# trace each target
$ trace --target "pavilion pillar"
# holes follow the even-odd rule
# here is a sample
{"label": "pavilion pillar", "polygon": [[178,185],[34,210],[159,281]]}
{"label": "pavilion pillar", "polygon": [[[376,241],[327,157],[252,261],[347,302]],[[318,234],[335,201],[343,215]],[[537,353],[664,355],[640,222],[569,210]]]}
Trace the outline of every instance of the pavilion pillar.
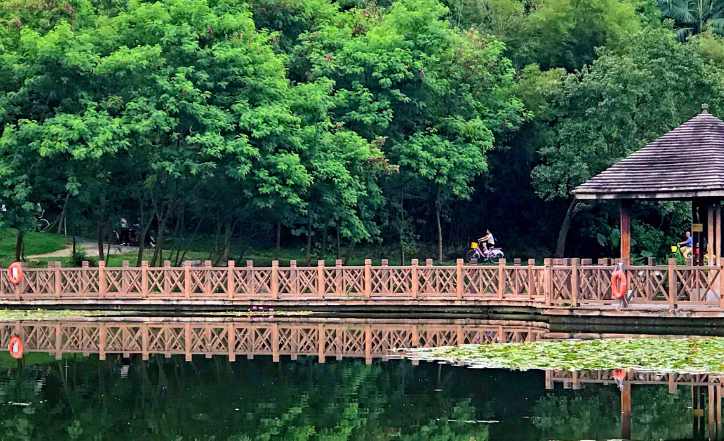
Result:
{"label": "pavilion pillar", "polygon": [[620,203],[620,258],[626,265],[630,264],[631,246],[631,227],[630,212],[631,202],[628,200],[622,200]]}
{"label": "pavilion pillar", "polygon": [[709,266],[714,266],[716,263],[714,258],[715,254],[715,220],[714,203],[708,203],[706,207],[707,207],[707,239],[706,250],[708,262]]}
{"label": "pavilion pillar", "polygon": [[719,200],[717,200],[714,205],[714,229],[715,227],[714,251],[716,259],[716,265],[720,265],[721,262],[722,252],[721,246],[722,248],[721,219],[721,204]]}

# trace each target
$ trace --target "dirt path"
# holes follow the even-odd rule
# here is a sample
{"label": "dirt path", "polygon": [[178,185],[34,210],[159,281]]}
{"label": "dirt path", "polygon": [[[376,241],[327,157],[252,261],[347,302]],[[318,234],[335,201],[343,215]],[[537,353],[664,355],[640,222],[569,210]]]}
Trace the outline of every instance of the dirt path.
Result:
{"label": "dirt path", "polygon": [[[30,260],[35,260],[51,258],[56,258],[71,257],[73,246],[69,245],[63,249],[49,253],[26,256]],[[76,249],[83,251],[86,256],[91,257],[98,257],[98,251],[97,244],[93,241],[80,239],[76,241]],[[138,247],[132,246],[111,245],[110,252],[111,255],[134,253],[138,253]]]}

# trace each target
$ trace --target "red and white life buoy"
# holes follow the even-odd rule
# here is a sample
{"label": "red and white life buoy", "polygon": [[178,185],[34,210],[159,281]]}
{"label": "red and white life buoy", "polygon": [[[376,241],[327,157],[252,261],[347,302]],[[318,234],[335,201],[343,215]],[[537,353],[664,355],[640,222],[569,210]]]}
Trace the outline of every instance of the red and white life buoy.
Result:
{"label": "red and white life buoy", "polygon": [[24,351],[24,346],[22,340],[19,336],[12,336],[9,341],[8,350],[12,358],[17,359],[22,359]]}
{"label": "red and white life buoy", "polygon": [[14,285],[18,285],[23,282],[24,278],[24,274],[22,264],[19,262],[13,262],[7,269],[7,277],[9,282]]}
{"label": "red and white life buoy", "polygon": [[621,299],[625,296],[628,291],[628,283],[626,275],[622,270],[618,269],[613,272],[611,280],[611,290],[613,299]]}
{"label": "red and white life buoy", "polygon": [[626,371],[623,369],[614,369],[612,373],[612,377],[616,380],[621,381],[625,380],[626,376]]}

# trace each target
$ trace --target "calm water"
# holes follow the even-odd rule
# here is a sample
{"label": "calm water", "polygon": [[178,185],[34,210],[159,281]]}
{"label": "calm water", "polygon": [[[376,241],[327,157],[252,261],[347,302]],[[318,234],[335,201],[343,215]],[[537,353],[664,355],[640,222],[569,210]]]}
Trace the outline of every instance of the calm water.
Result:
{"label": "calm water", "polygon": [[[543,338],[530,324],[460,323],[337,323],[288,321],[283,323],[183,324],[144,326],[138,322],[94,324],[63,322],[8,323],[4,327],[25,336],[27,350],[23,361],[12,360],[6,352],[0,359],[0,440],[330,440],[570,440],[622,438],[621,393],[617,386],[605,380],[607,373],[583,372],[573,386],[568,372],[481,370],[427,363],[415,366],[408,360],[387,359],[378,353],[381,335],[403,338],[392,330],[404,329],[421,345],[427,337],[453,332],[461,339],[495,338],[483,330],[496,328],[497,338],[517,339],[512,330],[528,329],[527,339]],[[692,402],[706,403],[706,386],[689,386],[684,382],[705,384],[701,378],[678,378],[679,386],[670,387],[665,376],[648,374],[632,387],[631,438],[638,440],[676,440],[707,439],[707,410],[692,409]],[[236,328],[236,360],[231,362],[215,329]],[[251,332],[250,341],[265,337],[268,325],[277,349],[261,346],[244,348],[238,339]],[[191,341],[185,350],[191,354],[178,353],[178,334],[171,330],[180,328]],[[346,337],[350,330],[360,330],[368,342],[366,350]],[[87,355],[51,350],[54,345],[83,348]],[[320,357],[320,348],[307,341],[312,335],[322,336],[324,357]],[[141,329],[143,349],[137,346],[134,330]],[[296,353],[285,355],[284,344],[294,346]],[[108,353],[100,360],[98,341]],[[317,335],[300,331],[315,328]],[[341,346],[329,349],[336,338]],[[149,360],[143,360],[144,347]],[[333,328],[345,333],[330,333]]]}

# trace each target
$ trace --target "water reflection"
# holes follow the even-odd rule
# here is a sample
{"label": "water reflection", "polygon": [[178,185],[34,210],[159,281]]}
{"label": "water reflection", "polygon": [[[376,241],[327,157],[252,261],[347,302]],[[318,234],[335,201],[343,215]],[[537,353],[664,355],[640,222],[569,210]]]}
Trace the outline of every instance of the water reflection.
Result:
{"label": "water reflection", "polygon": [[550,338],[545,326],[530,322],[468,321],[287,320],[70,322],[15,322],[0,325],[3,343],[12,335],[22,335],[27,353],[21,361],[12,360],[6,353],[0,358],[0,439],[21,440],[69,439],[168,440],[548,440],[615,439],[623,436],[638,440],[714,440],[721,431],[721,384],[719,376],[622,371],[540,371],[518,372],[470,369],[463,367],[398,360],[396,349],[413,342],[427,346],[465,342],[519,341]]}

